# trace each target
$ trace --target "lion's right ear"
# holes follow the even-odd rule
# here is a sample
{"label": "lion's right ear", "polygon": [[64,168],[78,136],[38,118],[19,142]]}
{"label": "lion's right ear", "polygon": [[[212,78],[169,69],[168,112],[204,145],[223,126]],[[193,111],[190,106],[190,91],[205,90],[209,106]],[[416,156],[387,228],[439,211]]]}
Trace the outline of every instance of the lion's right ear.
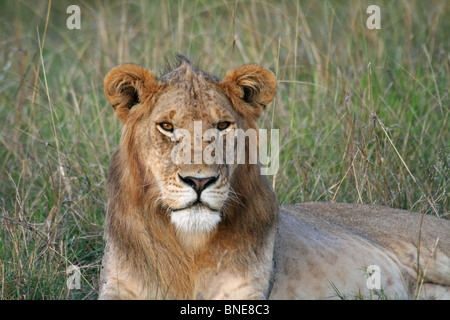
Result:
{"label": "lion's right ear", "polygon": [[146,101],[158,87],[158,82],[156,76],[148,70],[137,65],[131,64],[125,64],[116,67],[109,71],[104,80],[104,91],[107,98],[113,107],[115,112],[121,121],[122,123],[126,122],[128,114],[131,108],[136,105]]}

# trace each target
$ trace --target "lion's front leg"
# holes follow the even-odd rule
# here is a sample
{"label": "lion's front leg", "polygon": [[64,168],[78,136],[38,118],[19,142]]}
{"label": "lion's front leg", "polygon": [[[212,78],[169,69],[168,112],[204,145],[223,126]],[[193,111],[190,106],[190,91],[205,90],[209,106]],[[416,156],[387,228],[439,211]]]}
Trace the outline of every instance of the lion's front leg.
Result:
{"label": "lion's front leg", "polygon": [[213,274],[209,277],[205,277],[196,293],[196,299],[228,300],[244,300],[267,299],[267,295],[269,290],[269,280],[267,275],[260,277],[256,277],[257,275],[250,273],[236,274],[232,272],[222,272]]}
{"label": "lion's front leg", "polygon": [[133,285],[133,283],[128,280],[121,279],[120,277],[109,276],[104,278],[106,279],[102,282],[99,297],[100,300],[121,300],[142,299],[146,298],[142,294],[142,292],[137,285]]}
{"label": "lion's front leg", "polygon": [[139,278],[138,274],[129,261],[125,261],[107,245],[105,249],[100,277],[100,287],[99,300],[118,300],[141,299],[146,299],[148,294],[146,289],[145,280]]}

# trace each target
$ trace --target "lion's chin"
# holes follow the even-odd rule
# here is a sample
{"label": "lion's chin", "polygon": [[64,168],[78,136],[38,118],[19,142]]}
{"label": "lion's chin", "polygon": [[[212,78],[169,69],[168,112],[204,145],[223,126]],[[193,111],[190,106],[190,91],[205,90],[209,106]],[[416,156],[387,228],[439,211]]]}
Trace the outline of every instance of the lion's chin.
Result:
{"label": "lion's chin", "polygon": [[172,211],[171,216],[171,222],[176,226],[176,234],[180,242],[186,250],[198,251],[205,246],[212,235],[218,224],[221,220],[220,212],[216,211],[204,206],[198,205],[197,205],[181,210]]}
{"label": "lion's chin", "polygon": [[215,229],[218,224],[221,220],[220,212],[211,209],[205,206],[201,205],[195,205],[188,208],[174,211],[172,211],[171,216],[171,222],[176,226],[177,232],[181,232],[185,234],[191,234],[193,235],[198,234],[209,233]]}

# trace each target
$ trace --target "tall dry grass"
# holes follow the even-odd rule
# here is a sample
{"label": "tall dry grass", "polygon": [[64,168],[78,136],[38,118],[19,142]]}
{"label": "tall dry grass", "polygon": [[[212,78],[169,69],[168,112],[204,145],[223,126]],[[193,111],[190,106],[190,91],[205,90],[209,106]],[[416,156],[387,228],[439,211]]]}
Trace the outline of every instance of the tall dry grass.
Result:
{"label": "tall dry grass", "polygon": [[[368,1],[278,1],[260,0],[232,1],[221,0],[137,1],[78,1],[81,11],[81,30],[66,29],[67,9],[72,1],[8,1],[2,1],[0,13],[0,158],[0,299],[92,299],[97,297],[97,280],[103,247],[102,234],[105,200],[105,172],[120,135],[120,126],[102,92],[103,77],[109,69],[120,63],[135,62],[158,72],[168,54],[176,52],[184,54],[208,71],[222,77],[226,71],[245,63],[260,63],[272,69],[278,77],[279,89],[275,100],[261,120],[261,126],[279,129],[281,134],[280,170],[271,179],[282,204],[314,200],[381,204],[447,217],[449,209],[449,109],[449,5],[447,1],[378,1],[381,11],[381,30],[368,30],[366,25]],[[80,290],[68,290],[66,270],[71,264],[81,267],[82,280]]]}

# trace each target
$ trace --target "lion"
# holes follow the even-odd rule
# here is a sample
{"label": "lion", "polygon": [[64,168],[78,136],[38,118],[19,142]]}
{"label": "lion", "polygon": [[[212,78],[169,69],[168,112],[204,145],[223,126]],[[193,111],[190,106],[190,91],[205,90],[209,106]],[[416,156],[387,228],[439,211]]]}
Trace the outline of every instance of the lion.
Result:
{"label": "lion", "polygon": [[[267,177],[260,173],[260,163],[250,163],[248,156],[245,163],[194,161],[195,157],[222,136],[227,146],[236,147],[236,137],[228,134],[234,130],[256,130],[258,119],[276,94],[277,80],[270,70],[258,64],[247,64],[227,73],[223,79],[198,69],[186,57],[178,56],[176,65],[159,77],[146,68],[133,64],[126,64],[115,67],[105,76],[104,91],[123,127],[119,145],[112,158],[107,177],[107,208],[104,230],[105,247],[101,270],[99,299],[303,299],[370,298],[383,297],[405,299],[421,298],[434,299],[450,298],[450,222],[441,218],[382,206],[315,202],[280,207],[275,193]],[[189,161],[175,161],[173,149],[190,134],[197,147],[184,152],[192,156]],[[202,126],[201,133],[214,128],[215,136],[208,139],[194,132],[199,121]],[[219,147],[214,150],[220,156],[226,157]],[[251,146],[245,143],[246,153]]]}

